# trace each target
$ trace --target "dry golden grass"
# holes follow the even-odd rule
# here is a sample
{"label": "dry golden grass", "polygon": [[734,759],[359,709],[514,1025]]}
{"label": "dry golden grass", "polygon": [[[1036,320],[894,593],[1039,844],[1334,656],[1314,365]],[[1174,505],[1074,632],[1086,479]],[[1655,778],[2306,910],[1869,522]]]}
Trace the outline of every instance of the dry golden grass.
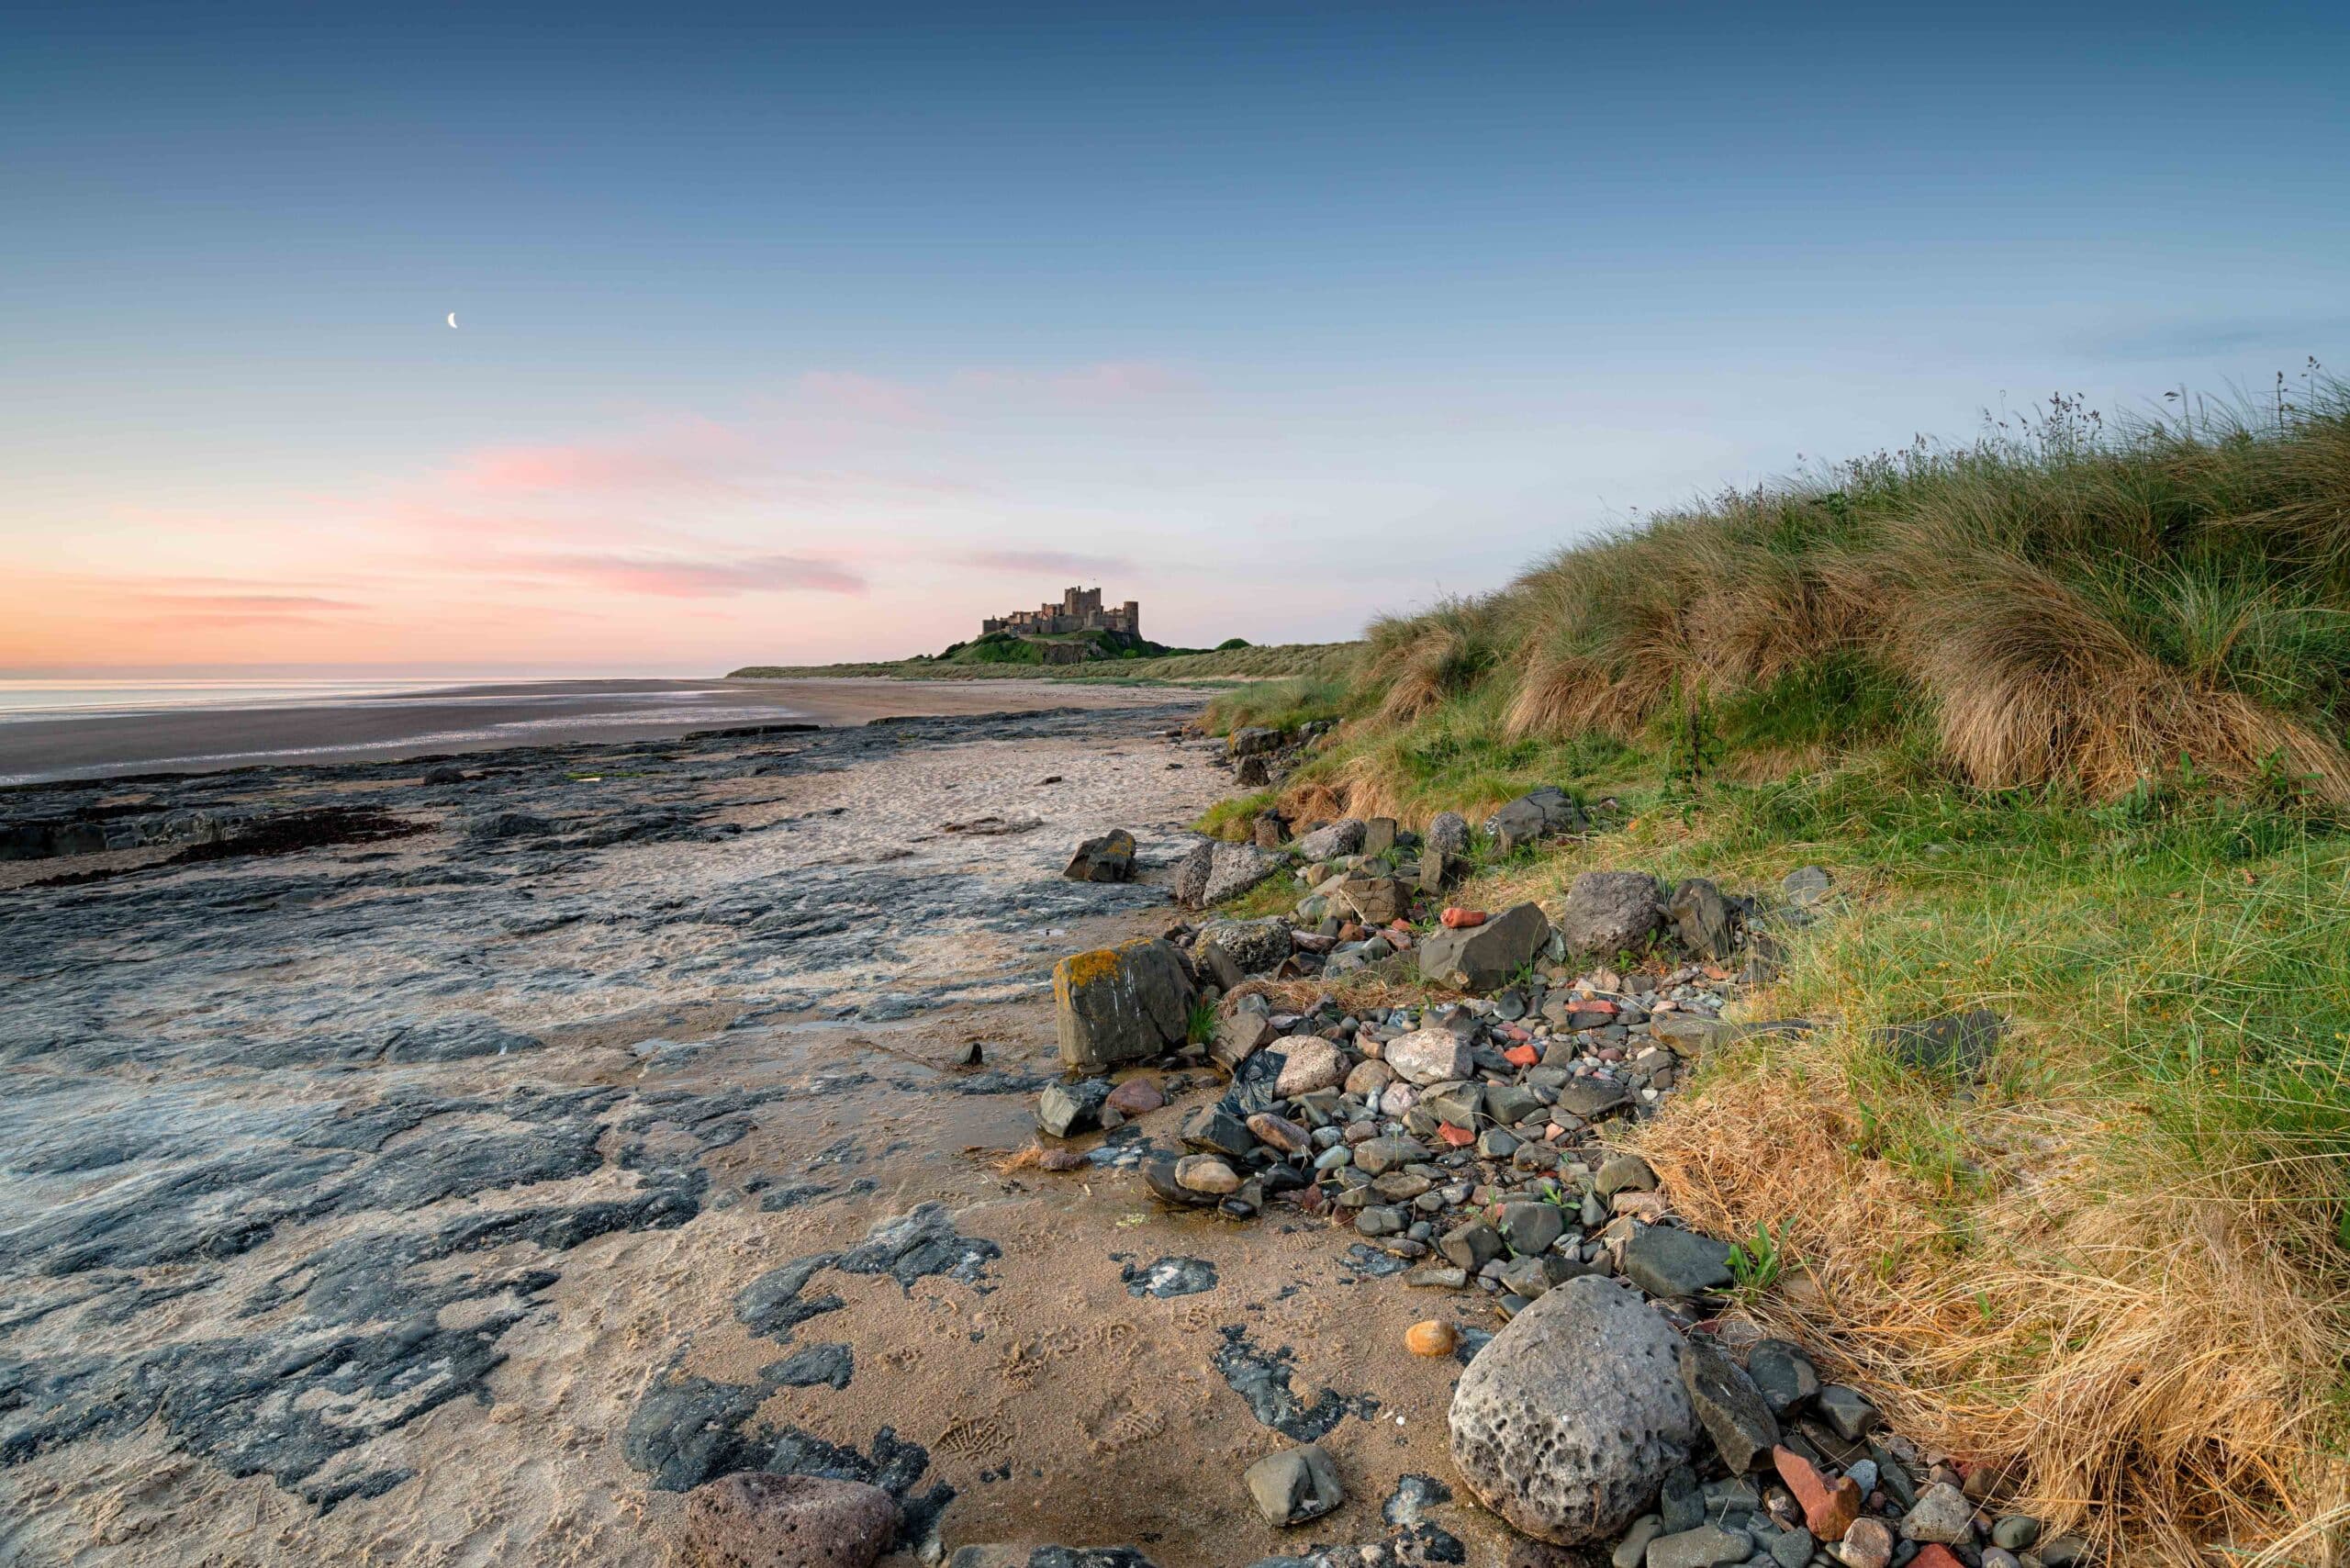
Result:
{"label": "dry golden grass", "polygon": [[[2117,1170],[2099,1114],[2126,1117],[2127,1106],[1985,1106],[1969,1120],[1970,1147],[1999,1182],[1996,1197],[1965,1204],[1864,1152],[1870,1131],[1845,1088],[1844,1043],[1832,1036],[1799,1045],[1750,1046],[1754,1060],[1682,1098],[1636,1139],[1685,1216],[1716,1235],[1744,1237],[1770,1226],[1805,1278],[1751,1305],[1756,1321],[1818,1350],[1831,1374],[1866,1389],[1904,1433],[2016,1476],[2021,1504],[2061,1527],[2084,1526],[2119,1562],[2199,1565],[2239,1558],[2350,1499],[2350,1476],[2321,1449],[2323,1377],[2350,1350],[2345,1304],[2314,1290],[2306,1262],[2330,1249],[2329,1209],[2304,1201],[2288,1170]],[[2337,1530],[2309,1534],[2285,1561],[2333,1566],[2344,1560]]]}

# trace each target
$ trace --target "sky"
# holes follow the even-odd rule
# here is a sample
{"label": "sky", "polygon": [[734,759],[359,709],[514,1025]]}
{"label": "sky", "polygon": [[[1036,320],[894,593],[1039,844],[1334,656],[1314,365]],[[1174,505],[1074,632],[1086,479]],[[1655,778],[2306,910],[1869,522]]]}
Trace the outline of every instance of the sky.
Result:
{"label": "sky", "polygon": [[2074,391],[2109,412],[2154,407],[2165,388],[2257,392],[2309,358],[2350,368],[2350,23],[2337,6],[1554,5],[604,6],[28,5],[17,3],[0,73],[0,674],[373,672],[678,674],[928,652],[1077,583],[1141,601],[1145,633],[1177,645],[1348,638],[1374,615],[1497,586],[1548,552],[1698,497],[1926,435],[1964,441],[1991,411]]}

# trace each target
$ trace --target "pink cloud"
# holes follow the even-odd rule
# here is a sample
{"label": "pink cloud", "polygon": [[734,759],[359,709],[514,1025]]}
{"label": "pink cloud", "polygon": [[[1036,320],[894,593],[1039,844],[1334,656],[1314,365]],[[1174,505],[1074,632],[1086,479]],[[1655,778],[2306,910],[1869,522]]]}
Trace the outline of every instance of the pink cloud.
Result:
{"label": "pink cloud", "polygon": [[364,607],[352,601],[310,595],[252,593],[248,594],[152,591],[138,595],[143,601],[167,612],[249,614],[257,616],[302,614],[314,611],[359,610]]}
{"label": "pink cloud", "polygon": [[859,575],[834,562],[780,554],[729,558],[696,558],[604,554],[520,556],[504,563],[508,567],[620,592],[669,598],[701,599],[765,592],[799,591],[855,595],[866,593],[868,585]]}
{"label": "pink cloud", "polygon": [[958,557],[964,564],[986,569],[1013,573],[1060,572],[1094,576],[1132,569],[1133,563],[1124,557],[1042,550],[1013,550],[972,551]]}

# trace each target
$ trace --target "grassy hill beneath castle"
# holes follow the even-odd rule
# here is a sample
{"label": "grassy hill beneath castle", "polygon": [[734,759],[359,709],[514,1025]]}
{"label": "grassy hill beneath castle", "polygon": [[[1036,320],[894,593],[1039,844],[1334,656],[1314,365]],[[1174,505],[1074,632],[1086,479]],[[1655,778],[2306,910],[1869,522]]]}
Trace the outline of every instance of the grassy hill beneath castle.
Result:
{"label": "grassy hill beneath castle", "polygon": [[[911,679],[1038,678],[1083,682],[1197,684],[1286,679],[1327,681],[1351,667],[1365,645],[1358,643],[1257,646],[1236,643],[1213,650],[1182,650],[1125,638],[1115,633],[1095,632],[1049,638],[1021,638],[1002,633],[951,646],[941,654],[901,660],[817,666],[750,666],[730,672],[729,678],[768,679],[873,677]],[[1069,643],[1087,647],[1096,655],[1070,663],[1047,663],[1046,646]],[[1115,648],[1094,639],[1111,639]]]}

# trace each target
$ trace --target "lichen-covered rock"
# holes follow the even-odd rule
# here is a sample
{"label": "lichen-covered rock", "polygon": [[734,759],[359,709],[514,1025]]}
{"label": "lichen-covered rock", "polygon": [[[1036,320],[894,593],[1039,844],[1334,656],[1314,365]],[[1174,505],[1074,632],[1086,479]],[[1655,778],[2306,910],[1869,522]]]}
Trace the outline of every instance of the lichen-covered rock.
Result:
{"label": "lichen-covered rock", "polygon": [[1528,966],[1549,940],[1550,926],[1538,904],[1522,903],[1475,927],[1440,930],[1424,940],[1418,948],[1421,977],[1435,983],[1473,991],[1489,991],[1506,984]]}
{"label": "lichen-covered rock", "polygon": [[1565,1546],[1611,1539],[1651,1505],[1667,1472],[1688,1460],[1695,1434],[1695,1419],[1679,1372],[1680,1341],[1639,1295],[1610,1281],[1588,1276],[1568,1281],[1528,1305],[1472,1361],[1457,1386],[1449,1415],[1450,1451],[1460,1474],[1485,1505],[1523,1533]]}
{"label": "lichen-covered rock", "polygon": [[1276,917],[1249,921],[1213,920],[1203,929],[1193,944],[1194,968],[1204,969],[1207,948],[1220,947],[1242,975],[1269,972],[1289,956],[1292,947],[1288,922]]}
{"label": "lichen-covered rock", "polygon": [[1061,1059],[1072,1070],[1091,1073],[1123,1062],[1148,1058],[1181,1046],[1187,1036],[1194,992],[1180,955],[1169,943],[1153,938],[1069,956],[1055,966],[1053,983]]}
{"label": "lichen-covered rock", "polygon": [[1131,834],[1120,828],[1080,843],[1062,875],[1069,880],[1098,882],[1122,882],[1133,879],[1136,845]]}
{"label": "lichen-covered rock", "polygon": [[855,1481],[811,1475],[742,1472],[699,1485],[688,1495],[685,1506],[684,1555],[697,1568],[868,1568],[888,1546],[899,1524],[900,1506],[885,1489]]}
{"label": "lichen-covered rock", "polygon": [[1210,844],[1208,850],[1208,874],[1199,892],[1199,906],[1205,907],[1239,896],[1281,870],[1281,856],[1270,856],[1253,844]]}
{"label": "lichen-covered rock", "polygon": [[1432,820],[1423,836],[1426,846],[1452,856],[1464,857],[1469,853],[1471,839],[1469,826],[1464,817],[1455,812],[1445,812]]}
{"label": "lichen-covered rock", "polygon": [[1599,871],[1580,874],[1571,886],[1558,924],[1565,945],[1570,953],[1607,956],[1639,946],[1656,931],[1661,919],[1662,889],[1656,879],[1644,872]]}

